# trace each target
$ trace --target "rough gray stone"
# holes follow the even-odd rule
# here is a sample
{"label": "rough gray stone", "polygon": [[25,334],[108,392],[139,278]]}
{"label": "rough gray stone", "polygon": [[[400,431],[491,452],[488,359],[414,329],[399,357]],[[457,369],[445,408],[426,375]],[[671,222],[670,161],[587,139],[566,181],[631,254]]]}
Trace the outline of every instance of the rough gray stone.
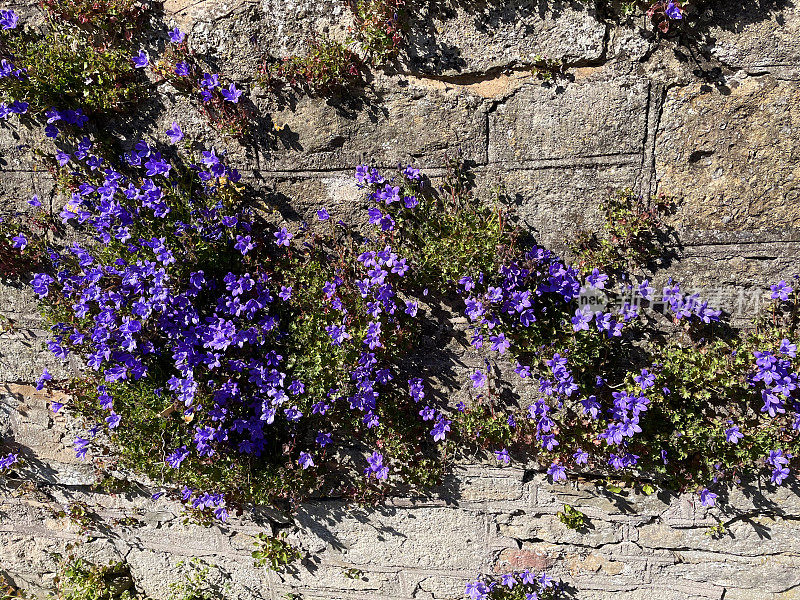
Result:
{"label": "rough gray stone", "polygon": [[515,0],[508,2],[439,2],[435,0],[427,0],[412,8],[408,49],[408,60],[411,69],[440,76],[487,72],[492,69],[534,64],[538,57],[562,60],[571,64],[586,64],[599,59],[604,51],[605,26],[597,17],[596,11],[588,5],[558,1],[545,5],[523,0]]}

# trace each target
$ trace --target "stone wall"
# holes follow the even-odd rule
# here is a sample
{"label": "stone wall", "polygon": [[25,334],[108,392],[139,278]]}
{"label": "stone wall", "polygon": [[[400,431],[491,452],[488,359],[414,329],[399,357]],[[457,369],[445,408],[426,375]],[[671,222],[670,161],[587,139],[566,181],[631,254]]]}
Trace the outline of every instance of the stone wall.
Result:
{"label": "stone wall", "polygon": [[[676,257],[659,276],[671,275],[689,287],[724,291],[723,304],[744,324],[768,283],[799,273],[800,254],[800,8],[790,2],[715,0],[696,16],[686,35],[658,39],[642,16],[624,25],[602,18],[605,11],[572,1],[420,0],[415,5],[407,48],[397,63],[373,73],[367,87],[342,99],[299,97],[286,104],[256,89],[250,98],[261,114],[256,144],[242,145],[216,137],[250,184],[279,205],[284,219],[300,219],[324,203],[335,216],[348,214],[360,200],[351,178],[353,166],[365,160],[388,168],[409,160],[435,177],[451,155],[471,160],[480,187],[502,183],[516,196],[518,216],[541,244],[562,251],[576,230],[600,228],[599,204],[610,190],[631,187],[644,195],[669,194],[682,200],[673,221]],[[719,509],[705,510],[690,495],[614,496],[587,482],[550,486],[539,472],[477,464],[458,465],[445,484],[430,497],[396,499],[377,509],[358,509],[334,500],[299,505],[291,520],[268,508],[234,517],[224,526],[201,527],[182,523],[179,504],[151,499],[152,488],[113,494],[92,491],[97,474],[70,449],[75,425],[66,415],[54,416],[30,384],[45,365],[57,378],[69,372],[41,350],[42,333],[32,297],[23,290],[0,286],[0,310],[15,326],[0,335],[0,435],[26,458],[25,483],[9,481],[0,494],[0,574],[39,594],[52,586],[56,554],[80,539],[77,553],[94,561],[126,560],[139,590],[163,599],[182,559],[197,556],[221,567],[213,573],[229,598],[279,598],[293,590],[309,600],[454,599],[462,596],[464,582],[482,572],[528,567],[547,570],[571,583],[578,599],[785,599],[800,597],[800,498],[794,490],[754,486],[731,492]],[[341,37],[349,25],[349,11],[334,0],[271,0],[244,2],[167,0],[164,16],[189,31],[192,47],[215,56],[222,72],[243,81],[252,77],[265,48],[278,55],[302,51],[307,39],[322,32]],[[30,156],[32,133],[11,123],[0,128],[0,194],[5,212],[22,207],[33,192],[57,205],[47,174],[36,171]],[[252,566],[253,535],[283,529],[307,554],[296,572],[281,576]],[[187,103],[163,89],[151,101],[155,118],[139,128],[160,133],[175,119],[189,132],[214,141],[215,135]],[[569,76],[546,86],[529,70],[536,54],[565,60]],[[89,538],[56,512],[79,500],[90,506],[92,527]],[[555,516],[566,502],[588,514],[589,528],[578,532],[565,528]],[[728,534],[718,539],[705,533],[721,519],[729,523]],[[466,354],[455,375],[463,375],[472,356]],[[364,573],[359,579],[344,575],[352,567]]]}

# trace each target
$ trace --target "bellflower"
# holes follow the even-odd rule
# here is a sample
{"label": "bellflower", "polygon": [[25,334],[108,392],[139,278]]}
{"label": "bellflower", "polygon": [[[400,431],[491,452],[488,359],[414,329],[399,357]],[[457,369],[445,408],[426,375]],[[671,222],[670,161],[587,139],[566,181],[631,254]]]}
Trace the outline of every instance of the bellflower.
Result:
{"label": "bellflower", "polygon": [[221,89],[221,94],[224,98],[226,100],[232,103],[237,104],[243,92],[235,87],[235,83],[231,83],[227,89]]}
{"label": "bellflower", "polygon": [[149,58],[147,54],[144,50],[140,50],[140,52],[132,58],[133,63],[135,68],[139,68],[139,69],[147,67],[149,64]]}
{"label": "bellflower", "polygon": [[172,43],[179,44],[183,42],[185,38],[185,34],[176,26],[175,28],[169,31],[169,38]]}

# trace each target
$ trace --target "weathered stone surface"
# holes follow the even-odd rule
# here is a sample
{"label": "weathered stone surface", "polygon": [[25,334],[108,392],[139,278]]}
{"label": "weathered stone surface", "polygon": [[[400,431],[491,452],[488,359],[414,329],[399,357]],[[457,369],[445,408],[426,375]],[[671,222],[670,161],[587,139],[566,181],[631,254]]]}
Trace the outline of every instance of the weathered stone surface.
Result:
{"label": "weathered stone surface", "polygon": [[[302,533],[327,540],[331,550],[339,548],[342,555],[348,562],[358,565],[366,565],[374,558],[376,550],[381,553],[380,563],[386,566],[469,570],[473,564],[480,561],[485,548],[487,532],[486,515],[464,513],[453,508],[441,507],[398,509],[380,509],[371,513],[368,521],[356,511],[346,511],[343,507],[326,503],[304,505],[295,518]],[[435,530],[441,543],[435,547],[425,543],[425,532]],[[463,541],[463,550],[457,553],[451,552],[452,544],[460,545],[458,541]]]}
{"label": "weathered stone surface", "polygon": [[464,159],[479,163],[486,163],[486,108],[481,98],[459,89],[443,89],[439,86],[428,86],[417,80],[394,77],[376,81],[378,98],[355,98],[338,103],[316,98],[300,98],[294,107],[273,111],[272,119],[278,131],[274,150],[265,152],[261,162],[262,168],[269,170],[335,170],[351,169],[364,162],[391,168],[402,162],[412,161],[425,168],[445,166],[447,156],[454,156],[460,152]]}
{"label": "weathered stone surface", "polygon": [[[210,582],[226,588],[226,597],[245,600],[301,591],[304,598],[355,600],[411,599],[446,600],[458,598],[464,584],[480,570],[544,569],[577,587],[579,600],[597,600],[621,593],[634,598],[656,593],[666,598],[717,599],[732,592],[745,599],[747,590],[760,586],[770,599],[797,585],[795,525],[800,515],[800,500],[790,489],[733,489],[729,495],[731,509],[753,513],[729,524],[730,536],[718,540],[705,535],[706,528],[725,518],[717,510],[698,510],[696,496],[609,495],[586,483],[552,486],[541,473],[530,477],[518,469],[467,465],[456,468],[451,482],[431,498],[392,503],[375,509],[357,509],[336,501],[301,504],[288,523],[289,541],[301,548],[306,558],[282,576],[255,567],[250,556],[256,534],[271,528],[256,512],[231,517],[225,525],[210,527],[188,524],[180,517],[181,505],[168,499],[153,500],[147,487],[119,495],[91,492],[92,468],[74,458],[70,441],[81,426],[63,411],[54,418],[48,407],[51,398],[29,386],[7,386],[0,411],[1,436],[12,439],[26,462],[23,475],[38,486],[39,492],[14,491],[13,480],[0,493],[0,566],[13,581],[39,594],[50,588],[57,568],[56,554],[65,555],[68,543],[75,555],[98,564],[125,559],[137,589],[155,598],[168,598],[170,585],[181,581],[187,569],[178,563],[194,556],[211,565]],[[588,515],[590,528],[577,532],[564,527],[555,515],[568,502]],[[88,538],[78,524],[58,514],[78,501],[90,507]],[[347,569],[358,569],[359,578],[347,577]]]}
{"label": "weathered stone surface", "polygon": [[165,13],[188,34],[190,47],[212,62],[227,76],[238,80],[255,78],[267,55],[277,59],[306,53],[311,43],[324,36],[341,41],[345,41],[348,28],[353,24],[352,14],[345,5],[334,0],[270,0],[238,2],[167,0],[164,4]]}
{"label": "weathered stone surface", "polygon": [[68,362],[67,368],[46,349],[45,342],[49,337],[46,331],[30,329],[13,329],[0,332],[0,382],[36,382],[46,367],[55,378],[65,378],[77,372],[77,363],[73,356]]}
{"label": "weathered stone surface", "polygon": [[409,67],[413,70],[440,75],[484,72],[499,67],[533,64],[538,56],[561,60],[573,64],[585,64],[597,60],[602,56],[604,48],[605,25],[598,20],[595,10],[588,5],[558,1],[546,5],[523,0],[515,0],[508,2],[485,1],[469,2],[439,2],[435,0],[426,0],[413,8],[408,47]]}
{"label": "weathered stone surface", "polygon": [[708,47],[711,54],[725,65],[756,70],[770,67],[796,65],[800,64],[800,9],[795,3],[779,1],[772,3],[743,3],[728,0],[716,3],[703,18],[703,23],[708,25],[710,41]]}
{"label": "weathered stone surface", "polygon": [[719,237],[730,232],[768,232],[773,235],[795,236],[800,224],[800,152],[795,141],[800,120],[800,88],[796,83],[784,81],[766,75],[728,81],[729,91],[724,93],[702,84],[672,89],[667,93],[656,146],[656,171],[659,191],[683,200],[676,219],[679,236],[689,229],[696,235],[702,231],[720,232]]}
{"label": "weathered stone surface", "polygon": [[575,81],[558,86],[527,85],[507,100],[494,106],[490,114],[489,162],[505,164],[562,159],[571,160],[578,164],[588,158],[620,156],[630,158],[642,152],[646,132],[649,83],[645,80],[627,76],[619,76],[609,69],[578,70]]}
{"label": "weathered stone surface", "polygon": [[532,234],[537,244],[562,254],[566,253],[580,231],[598,231],[602,226],[603,216],[600,211],[600,204],[607,199],[614,190],[632,188],[637,184],[638,168],[628,158],[613,159],[594,165],[569,165],[520,170],[497,176],[493,169],[487,169],[485,183],[502,183],[514,199],[513,210],[522,227]]}

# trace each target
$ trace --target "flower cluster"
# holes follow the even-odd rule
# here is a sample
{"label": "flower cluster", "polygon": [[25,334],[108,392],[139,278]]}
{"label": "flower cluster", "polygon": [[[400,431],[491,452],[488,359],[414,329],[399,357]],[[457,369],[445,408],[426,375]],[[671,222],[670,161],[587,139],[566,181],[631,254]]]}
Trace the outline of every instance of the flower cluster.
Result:
{"label": "flower cluster", "polygon": [[[59,217],[65,225],[91,232],[95,245],[76,243],[49,251],[49,268],[32,276],[31,285],[55,321],[48,347],[58,359],[78,355],[89,371],[77,388],[74,408],[95,422],[74,444],[77,457],[86,458],[101,427],[107,427],[119,444],[137,444],[158,433],[168,444],[162,461],[174,471],[174,480],[192,480],[191,506],[226,515],[226,494],[242,497],[240,484],[222,481],[216,490],[213,476],[197,480],[190,470],[213,471],[220,460],[242,464],[240,456],[259,464],[265,473],[292,473],[298,487],[313,489],[340,466],[328,457],[333,447],[374,444],[387,436],[396,439],[392,458],[373,449],[360,486],[387,481],[392,470],[405,478],[425,443],[420,437],[427,427],[429,445],[446,439],[451,422],[442,411],[417,406],[425,397],[424,381],[416,377],[401,385],[392,362],[402,347],[418,311],[418,302],[406,298],[410,261],[392,246],[390,237],[381,230],[374,240],[357,241],[341,225],[330,223],[332,234],[321,235],[306,228],[297,232],[266,226],[240,204],[240,176],[215,149],[201,149],[187,162],[169,148],[164,151],[140,140],[116,163],[94,153],[94,143],[86,136],[56,158],[72,192]],[[175,122],[165,135],[174,142],[183,136]],[[327,227],[331,217],[321,208],[318,227]],[[264,497],[297,490],[282,491],[265,486]],[[43,388],[52,377],[44,372],[37,386]],[[14,242],[21,250],[27,241],[21,234]],[[287,485],[289,476],[273,475]],[[302,474],[315,471],[317,481]]]}
{"label": "flower cluster", "polygon": [[223,82],[219,74],[205,69],[196,55],[187,45],[184,32],[176,27],[169,31],[169,43],[161,57],[152,63],[147,53],[142,49],[132,59],[133,66],[138,69],[151,67],[155,73],[171,83],[175,88],[199,101],[199,107],[211,124],[232,135],[242,136],[247,133],[251,116],[249,111],[240,102],[245,90],[238,88],[235,82]]}
{"label": "flower cluster", "polygon": [[[797,431],[793,288],[783,281],[772,288],[776,312],[767,333],[719,340],[720,313],[670,280],[657,300],[649,281],[618,277],[638,289],[645,303],[600,306],[591,311],[578,303],[582,292],[602,290],[612,297],[623,254],[615,253],[613,273],[592,265],[571,266],[546,249],[521,243],[501,195],[493,207],[477,202],[456,162],[439,190],[411,165],[388,177],[369,165],[358,165],[354,178],[369,200],[366,217],[373,229],[356,233],[321,207],[313,224],[274,224],[243,204],[241,175],[226,164],[224,153],[186,141],[176,121],[163,133],[170,146],[139,140],[118,157],[100,151],[89,137],[64,136],[53,169],[70,196],[59,216],[63,224],[82,230],[94,243],[77,242],[47,251],[48,264],[30,280],[54,322],[48,348],[60,359],[78,355],[88,373],[75,387],[74,409],[86,416],[88,433],[74,441],[77,456],[88,456],[102,427],[111,432],[125,459],[152,474],[167,466],[170,480],[186,485],[193,508],[223,514],[235,500],[299,495],[323,488],[357,496],[364,490],[386,490],[388,485],[426,480],[439,469],[436,446],[463,442],[492,450],[503,465],[523,449],[543,460],[553,481],[563,481],[571,469],[594,469],[620,477],[646,472],[680,487],[703,486],[700,500],[710,505],[716,497],[708,486],[743,469],[770,464],[775,485],[785,481],[799,449],[779,431]],[[421,325],[420,306],[429,295],[466,315],[468,340],[485,364],[470,374],[471,400],[451,407],[427,395],[425,382],[402,361]],[[239,106],[242,90],[200,67],[186,48],[184,33],[174,28],[166,56],[154,67],[197,95],[201,105]],[[41,107],[49,137],[82,127],[87,119],[80,109],[58,109]],[[682,337],[663,343],[648,327],[659,319],[658,304]],[[24,230],[4,237],[7,250],[24,254],[34,241]],[[32,82],[7,61],[1,81]],[[143,50],[129,63],[132,69],[149,67],[151,59]],[[154,439],[166,442],[165,453],[153,460]],[[702,456],[704,445],[719,448],[718,455]],[[51,378],[44,372],[39,388]]]}
{"label": "flower cluster", "polygon": [[471,600],[551,600],[561,597],[562,584],[543,572],[538,574],[526,570],[521,572],[509,572],[493,578],[481,578],[468,583],[465,590],[465,595]]}
{"label": "flower cluster", "polygon": [[18,462],[19,458],[18,454],[9,453],[5,456],[0,458],[0,472],[10,469],[12,466]]}
{"label": "flower cluster", "polygon": [[109,47],[105,44],[95,45],[85,32],[71,28],[61,19],[53,19],[46,30],[18,26],[19,20],[15,12],[5,10],[0,31],[0,119],[12,114],[38,113],[56,105],[89,113],[107,110],[119,110],[130,105],[139,97],[140,85],[126,59],[124,49]]}

